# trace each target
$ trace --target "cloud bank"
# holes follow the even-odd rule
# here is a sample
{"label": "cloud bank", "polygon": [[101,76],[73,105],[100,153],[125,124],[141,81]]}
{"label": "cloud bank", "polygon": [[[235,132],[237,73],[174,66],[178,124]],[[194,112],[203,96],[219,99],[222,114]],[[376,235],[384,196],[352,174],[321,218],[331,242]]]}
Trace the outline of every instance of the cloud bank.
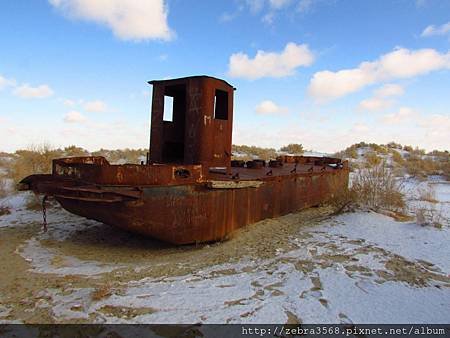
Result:
{"label": "cloud bank", "polygon": [[48,85],[40,85],[36,87],[33,87],[28,84],[23,84],[23,85],[16,87],[13,93],[17,96],[21,97],[22,98],[29,99],[38,98],[36,99],[46,98],[51,96],[55,93],[54,92]]}
{"label": "cloud bank", "polygon": [[241,52],[232,54],[229,60],[229,69],[228,74],[233,77],[254,80],[261,78],[268,77],[278,78],[293,75],[298,67],[311,65],[314,60],[314,56],[306,44],[297,44],[290,42],[285,47],[283,51],[279,52],[266,52],[259,49],[254,58],[250,58],[247,54]]}
{"label": "cloud bank", "polygon": [[285,107],[281,107],[277,105],[277,104],[270,100],[265,100],[256,106],[255,111],[259,114],[276,114],[285,113],[289,110]]}
{"label": "cloud bank", "polygon": [[59,0],[49,0],[49,3],[64,15],[72,18],[95,22],[106,26],[111,29],[115,36],[123,40],[151,40],[155,39],[170,40],[174,34],[169,27],[167,20],[168,12],[164,0]]}
{"label": "cloud bank", "polygon": [[403,48],[398,48],[391,52],[383,55],[377,60],[369,62],[363,62],[356,68],[340,70],[335,72],[326,70],[315,73],[309,83],[308,92],[311,97],[320,102],[328,101],[339,98],[359,90],[369,85],[386,81],[413,77],[441,69],[450,68],[450,52],[443,54],[433,49],[410,50]]}
{"label": "cloud bank", "polygon": [[423,31],[421,35],[423,37],[435,36],[442,35],[450,34],[450,22],[447,22],[447,23],[440,26],[431,25],[426,27]]}

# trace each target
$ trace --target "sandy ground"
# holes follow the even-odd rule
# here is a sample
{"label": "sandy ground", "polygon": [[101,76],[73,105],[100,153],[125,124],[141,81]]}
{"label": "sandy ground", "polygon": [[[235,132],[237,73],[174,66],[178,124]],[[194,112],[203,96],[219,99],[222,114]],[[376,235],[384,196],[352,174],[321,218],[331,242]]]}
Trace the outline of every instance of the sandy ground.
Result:
{"label": "sandy ground", "polygon": [[[11,214],[0,216],[0,323],[250,323],[316,323],[320,322],[349,323],[396,323],[401,322],[448,323],[450,303],[450,229],[446,224],[442,229],[420,226],[412,222],[398,222],[384,215],[362,211],[330,217],[330,209],[323,207],[260,222],[239,231],[228,241],[209,245],[174,247],[75,216],[54,205],[48,212],[49,230],[45,233],[41,230],[42,216],[40,212],[25,209],[26,194],[22,193],[1,200],[12,207]],[[435,206],[449,213],[450,185],[434,181],[439,201]],[[417,203],[417,199],[411,198],[411,203]]]}

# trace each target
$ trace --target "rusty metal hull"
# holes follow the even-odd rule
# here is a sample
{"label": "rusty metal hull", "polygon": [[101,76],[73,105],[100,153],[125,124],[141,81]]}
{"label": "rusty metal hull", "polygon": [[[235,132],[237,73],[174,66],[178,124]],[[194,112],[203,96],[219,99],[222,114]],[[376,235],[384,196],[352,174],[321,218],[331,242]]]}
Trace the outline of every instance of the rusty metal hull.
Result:
{"label": "rusty metal hull", "polygon": [[[279,216],[323,203],[333,196],[346,191],[348,183],[348,163],[335,158],[284,155],[267,162],[258,158],[247,162],[232,159],[232,144],[234,87],[223,80],[206,76],[194,76],[184,78],[150,81],[153,86],[150,147],[145,164],[111,165],[105,158],[93,156],[57,159],[53,161],[52,174],[29,176],[22,181],[22,188],[55,197],[65,209],[73,213],[108,224],[177,244],[183,244],[221,240],[240,227],[265,219]],[[172,117],[164,118],[166,97],[172,97]]]}
{"label": "rusty metal hull", "polygon": [[348,169],[307,174],[306,173],[275,177],[265,180],[257,187],[229,188],[211,188],[201,184],[143,187],[139,199],[126,201],[103,201],[76,198],[59,195],[54,195],[59,203],[69,212],[127,230],[175,244],[184,244],[224,240],[235,230],[246,225],[268,218],[280,216],[324,203],[334,195],[341,193],[347,189],[348,179]]}

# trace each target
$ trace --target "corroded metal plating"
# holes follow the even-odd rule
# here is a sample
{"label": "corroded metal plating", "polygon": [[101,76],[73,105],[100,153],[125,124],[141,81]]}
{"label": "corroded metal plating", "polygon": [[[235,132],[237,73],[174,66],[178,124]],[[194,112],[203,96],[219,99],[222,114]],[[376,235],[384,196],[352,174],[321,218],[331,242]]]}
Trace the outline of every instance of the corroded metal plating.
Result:
{"label": "corroded metal plating", "polygon": [[[222,80],[204,76],[150,82],[154,85],[153,96],[150,155],[146,164],[140,165],[132,164],[112,165],[103,157],[82,157],[58,159],[53,161],[52,175],[32,175],[21,181],[21,188],[52,196],[67,210],[78,215],[176,244],[183,244],[221,240],[240,227],[268,218],[275,217],[320,204],[348,189],[348,164],[338,159],[324,157],[280,156],[267,164],[261,160],[247,162],[231,160],[231,146],[234,88]],[[165,96],[173,97],[173,116],[171,121],[163,121]]]}

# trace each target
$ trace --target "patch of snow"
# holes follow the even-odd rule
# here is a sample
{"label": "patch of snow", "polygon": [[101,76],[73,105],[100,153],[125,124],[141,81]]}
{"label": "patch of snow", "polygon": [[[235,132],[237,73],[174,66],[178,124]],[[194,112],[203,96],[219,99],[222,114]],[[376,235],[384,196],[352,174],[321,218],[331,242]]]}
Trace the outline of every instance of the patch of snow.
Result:
{"label": "patch of snow", "polygon": [[48,249],[42,246],[38,240],[32,238],[19,248],[18,252],[23,258],[29,262],[32,267],[32,271],[42,273],[64,275],[82,275],[93,276],[116,270],[125,267],[124,265],[110,264],[103,264],[93,261],[85,261],[69,256],[60,256],[53,250]]}
{"label": "patch of snow", "polygon": [[305,156],[322,157],[327,157],[331,156],[330,154],[321,152],[311,151],[306,151],[301,155]]}
{"label": "patch of snow", "polygon": [[15,193],[17,194],[12,194],[0,199],[0,205],[8,208],[10,212],[9,214],[1,215],[0,218],[0,228],[5,227],[11,227],[27,225],[37,222],[42,222],[42,213],[28,210],[26,209],[26,205],[29,197],[32,196],[31,193]]}
{"label": "patch of snow", "polygon": [[362,239],[375,245],[386,249],[411,260],[425,260],[437,266],[443,271],[448,274],[450,273],[450,244],[450,231],[446,230],[440,230],[433,227],[423,227],[414,223],[408,223],[398,222],[387,216],[371,212],[358,212],[354,213],[349,213],[337,216],[336,220],[340,222],[339,226],[334,226],[327,223],[322,224],[319,230],[331,234],[343,236],[352,239],[358,240]]}
{"label": "patch of snow", "polygon": [[[450,275],[450,228],[422,227],[412,222],[400,223],[389,217],[372,212],[354,212],[329,218],[314,226],[301,228],[299,234],[290,238],[295,248],[289,251],[280,250],[270,259],[260,260],[254,257],[244,257],[240,262],[216,265],[183,276],[156,278],[149,277],[127,282],[115,281],[111,293],[100,299],[92,299],[93,287],[78,288],[68,284],[61,289],[45,289],[42,293],[43,300],[36,303],[36,308],[49,308],[55,320],[64,321],[81,319],[103,323],[265,323],[269,322],[284,323],[293,317],[304,323],[447,323],[450,300],[447,283],[442,281]],[[33,272],[62,275],[80,275],[87,279],[96,278],[98,284],[102,275],[121,268],[143,269],[142,265],[125,265],[107,264],[60,255],[57,250],[44,247],[43,240],[63,241],[87,226],[101,226],[97,222],[84,219],[56,208],[49,211],[49,232],[38,234],[25,242],[17,251],[30,265]],[[432,279],[423,285],[411,285],[404,281],[395,279],[395,271],[387,263],[395,258],[429,267],[429,271],[442,278]],[[42,221],[42,214],[24,209],[27,194],[19,193],[5,200],[13,209],[11,215],[0,216],[0,226],[19,226]],[[425,201],[417,201],[418,189],[425,184],[430,184],[435,188],[439,206],[448,214],[450,209],[450,185],[438,178],[425,182],[407,179],[405,186],[410,206]],[[0,308],[0,321],[9,314],[9,309]]]}
{"label": "patch of snow", "polygon": [[323,296],[328,300],[328,309],[322,313],[320,317],[310,316],[307,312],[301,313],[307,322],[314,322],[318,319],[324,323],[335,322],[336,318],[343,318],[342,314],[353,323],[380,323],[384,324],[407,323],[448,323],[448,308],[450,304],[450,298],[447,290],[433,287],[417,288],[406,287],[399,283],[387,282],[380,285],[367,280],[356,281],[343,273],[337,273],[331,269],[320,270],[320,278],[324,286]]}

